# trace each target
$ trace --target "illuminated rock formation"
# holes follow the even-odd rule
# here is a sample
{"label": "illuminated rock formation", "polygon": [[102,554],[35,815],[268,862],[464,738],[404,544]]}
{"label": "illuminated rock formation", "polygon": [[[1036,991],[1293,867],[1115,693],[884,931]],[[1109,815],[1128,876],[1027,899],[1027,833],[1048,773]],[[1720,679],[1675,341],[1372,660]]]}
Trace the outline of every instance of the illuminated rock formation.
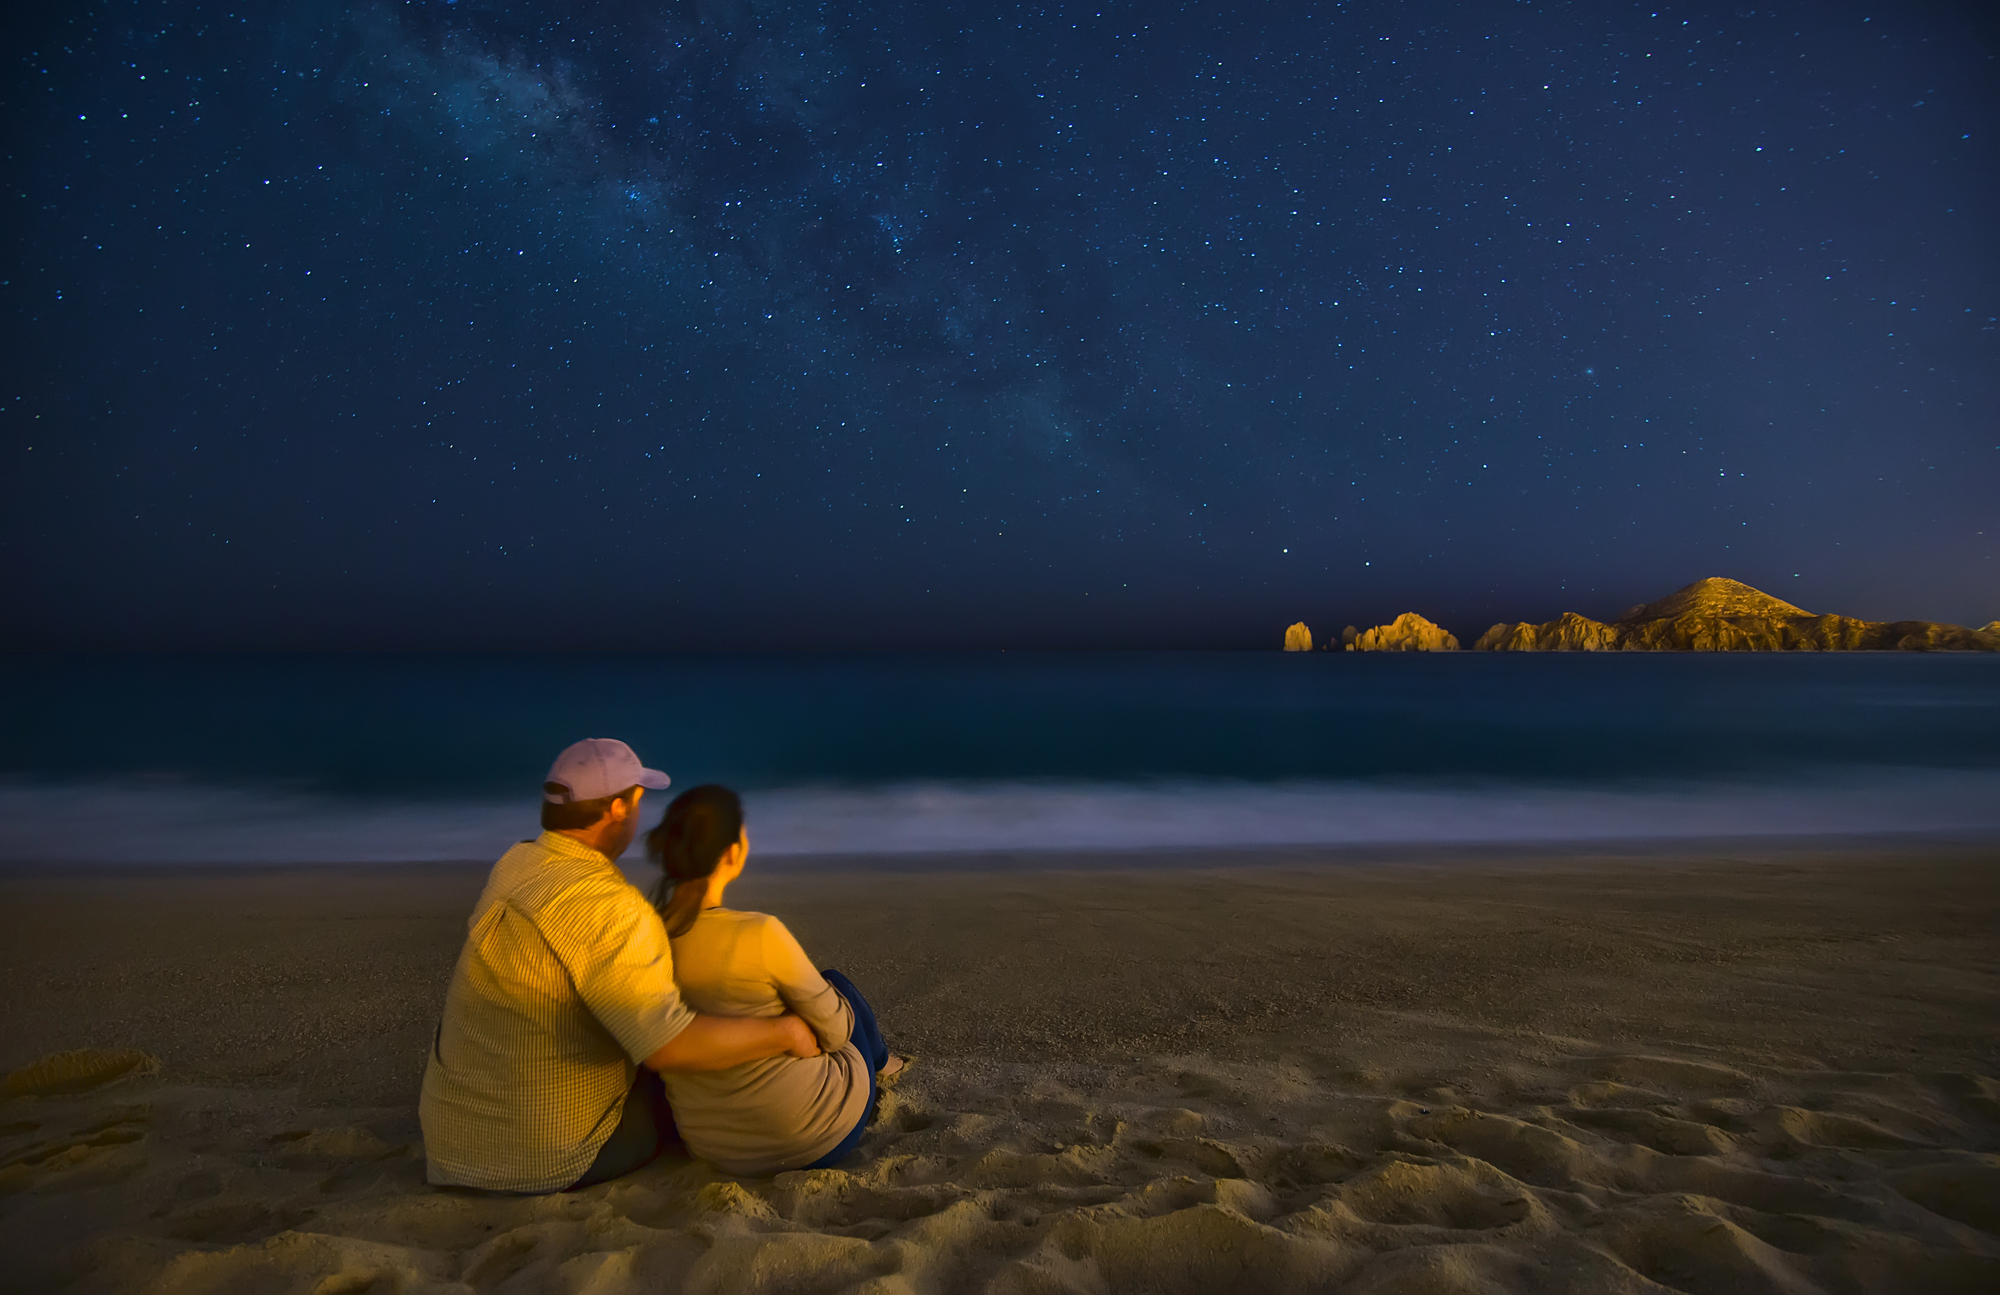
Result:
{"label": "illuminated rock formation", "polygon": [[1360,633],[1346,648],[1351,651],[1455,651],[1459,648],[1458,639],[1440,627],[1415,613],[1405,612],[1388,625],[1375,627]]}
{"label": "illuminated rock formation", "polygon": [[1311,633],[1307,625],[1301,621],[1288,627],[1285,632],[1284,650],[1288,652],[1310,652],[1313,646]]}
{"label": "illuminated rock formation", "polygon": [[1545,624],[1503,623],[1494,625],[1475,644],[1476,649],[1499,651],[1758,651],[1949,650],[2000,651],[2000,631],[1921,621],[1871,622],[1833,614],[1816,615],[1732,579],[1713,577],[1695,582],[1656,602],[1635,606],[1609,625],[1571,613]]}
{"label": "illuminated rock formation", "polygon": [[1557,620],[1540,625],[1525,623],[1497,623],[1476,641],[1474,650],[1525,651],[1597,651],[1618,650],[1620,633],[1611,626],[1571,613],[1566,613]]}

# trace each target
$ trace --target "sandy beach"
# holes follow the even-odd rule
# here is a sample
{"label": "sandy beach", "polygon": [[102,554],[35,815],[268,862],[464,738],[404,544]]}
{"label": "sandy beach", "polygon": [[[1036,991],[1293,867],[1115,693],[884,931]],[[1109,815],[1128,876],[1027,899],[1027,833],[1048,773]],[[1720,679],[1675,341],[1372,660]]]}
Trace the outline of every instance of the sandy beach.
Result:
{"label": "sandy beach", "polygon": [[855,1157],[838,1169],[740,1180],[682,1159],[579,1193],[527,1199],[426,1187],[415,1109],[419,1071],[468,912],[488,863],[340,868],[16,871],[0,877],[0,957],[7,969],[0,1067],[13,1072],[64,1049],[140,1050],[159,1067],[84,1092],[10,1096],[0,1111],[0,1285],[19,1290],[195,1292],[992,1292],[1995,1291],[2000,1280],[2000,848],[1849,843],[1565,852],[1008,857],[874,869],[846,859],[751,870],[730,903],[780,913],[819,962],[849,973],[876,1003],[893,1044],[917,1058]]}

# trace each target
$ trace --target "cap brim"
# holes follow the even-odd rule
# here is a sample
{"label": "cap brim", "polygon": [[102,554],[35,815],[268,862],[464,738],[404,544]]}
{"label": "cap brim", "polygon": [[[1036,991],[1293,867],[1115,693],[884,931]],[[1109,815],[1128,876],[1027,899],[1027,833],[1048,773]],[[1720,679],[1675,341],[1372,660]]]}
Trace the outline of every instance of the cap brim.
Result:
{"label": "cap brim", "polygon": [[656,770],[642,767],[637,784],[649,790],[664,790],[670,786],[671,780],[667,774]]}

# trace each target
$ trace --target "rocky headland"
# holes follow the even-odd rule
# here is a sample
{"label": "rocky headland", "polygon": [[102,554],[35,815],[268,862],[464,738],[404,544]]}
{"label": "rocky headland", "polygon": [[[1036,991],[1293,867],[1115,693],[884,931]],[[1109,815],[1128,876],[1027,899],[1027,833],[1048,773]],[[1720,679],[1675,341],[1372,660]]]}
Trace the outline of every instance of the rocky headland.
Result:
{"label": "rocky headland", "polygon": [[1634,607],[1608,625],[1571,612],[1545,624],[1497,623],[1475,642],[1475,650],[1500,651],[2000,651],[2000,620],[1978,629],[1929,621],[1874,622],[1833,614],[1814,614],[1740,582],[1712,576],[1689,585],[1660,600]]}
{"label": "rocky headland", "polygon": [[1314,648],[1310,628],[1304,622],[1297,622],[1287,628],[1285,633],[1284,650],[1288,652],[1300,651],[1309,652]]}
{"label": "rocky headland", "polygon": [[1459,650],[1459,642],[1455,636],[1416,613],[1406,611],[1389,624],[1362,631],[1345,644],[1345,651],[1419,651],[1434,652]]}

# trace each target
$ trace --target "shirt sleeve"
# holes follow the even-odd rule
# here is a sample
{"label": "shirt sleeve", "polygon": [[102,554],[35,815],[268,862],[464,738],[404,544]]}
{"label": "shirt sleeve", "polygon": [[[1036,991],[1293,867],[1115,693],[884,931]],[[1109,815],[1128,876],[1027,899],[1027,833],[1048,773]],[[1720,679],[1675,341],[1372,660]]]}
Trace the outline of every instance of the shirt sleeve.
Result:
{"label": "shirt sleeve", "polygon": [[542,912],[543,931],[571,976],[574,986],[590,1012],[635,1063],[642,1063],[692,1023],[695,1014],[683,1001],[674,979],[671,947],[658,914],[639,895],[580,888],[553,900]]}
{"label": "shirt sleeve", "polygon": [[786,926],[778,918],[766,916],[763,923],[763,956],[766,969],[785,1004],[814,1030],[823,1051],[832,1052],[846,1045],[851,1038],[854,1021],[851,1005],[820,974]]}

